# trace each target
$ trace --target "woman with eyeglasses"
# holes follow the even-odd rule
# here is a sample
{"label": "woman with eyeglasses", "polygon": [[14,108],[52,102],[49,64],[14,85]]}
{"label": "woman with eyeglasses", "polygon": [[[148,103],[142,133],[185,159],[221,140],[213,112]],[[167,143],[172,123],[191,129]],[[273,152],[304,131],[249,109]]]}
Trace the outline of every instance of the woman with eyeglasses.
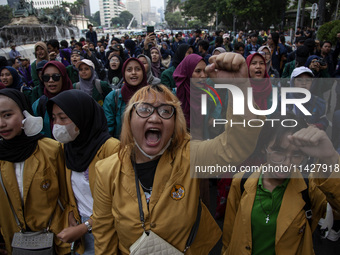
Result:
{"label": "woman with eyeglasses", "polygon": [[123,78],[122,71],[123,63],[124,63],[121,57],[117,55],[113,55],[110,59],[109,62],[108,77],[108,81],[111,85],[112,87],[117,88],[121,88],[121,87],[123,83]]}
{"label": "woman with eyeglasses", "polygon": [[266,69],[268,74],[270,78],[276,79],[280,78],[280,75],[278,71],[272,67],[271,54],[270,48],[267,46],[261,46],[258,50],[257,52],[264,56],[266,63]]}
{"label": "woman with eyeglasses", "polygon": [[67,74],[65,66],[61,63],[57,61],[49,61],[44,67],[42,71],[42,80],[45,86],[44,91],[42,96],[33,103],[32,108],[35,116],[41,116],[44,122],[43,129],[41,133],[48,137],[52,138],[52,135],[50,119],[47,113],[46,109],[46,105],[49,99],[50,99],[62,92],[66,90],[73,89],[72,83]]}
{"label": "woman with eyeglasses", "polygon": [[[273,124],[267,122],[261,131],[255,151],[259,156],[263,156],[266,163],[252,171],[250,167],[242,169],[245,171],[234,176],[228,197],[223,229],[223,245],[222,254],[314,254],[312,234],[316,228],[321,217],[325,215],[328,201],[332,207],[334,211],[339,211],[340,207],[339,199],[340,195],[339,172],[339,156],[325,132],[312,125],[308,126],[303,119],[297,119],[292,113],[285,116],[274,116],[277,120]],[[316,165],[306,165],[308,157],[318,158],[320,168]],[[280,124],[285,120],[285,126]]]}
{"label": "woman with eyeglasses", "polygon": [[125,108],[129,101],[136,91],[143,87],[147,85],[147,77],[145,69],[143,64],[136,58],[130,58],[125,61],[122,68],[122,72],[124,81],[122,88],[116,89],[109,93],[105,99],[103,106],[104,111],[107,119],[109,131],[112,136],[119,139],[122,128],[122,118]]}
{"label": "woman with eyeglasses", "polygon": [[68,227],[64,228],[56,237],[64,243],[71,243],[81,239],[81,246],[76,249],[81,254],[94,255],[94,239],[91,233],[92,225],[92,213],[94,184],[96,176],[95,169],[95,164],[99,161],[117,152],[119,146],[119,141],[111,137],[109,133],[105,116],[103,110],[95,100],[85,92],[75,89],[62,92],[56,96],[50,99],[47,105],[47,110],[53,125],[53,135],[56,140],[64,144],[64,151],[66,167],[66,182],[71,209],[68,213]]}
{"label": "woman with eyeglasses", "polygon": [[[258,128],[250,129],[239,126],[233,127],[228,126],[223,134],[211,140],[205,141],[190,141],[190,136],[187,132],[186,121],[178,98],[164,85],[154,85],[141,88],[132,96],[125,110],[119,152],[97,163],[96,168],[97,173],[94,194],[93,219],[93,232],[95,239],[95,254],[129,254],[133,249],[132,245],[145,233],[157,235],[166,242],[185,254],[205,255],[209,253],[220,237],[220,230],[207,208],[200,200],[199,184],[198,173],[190,172],[190,166],[225,164],[237,164],[250,154],[253,149],[259,132]],[[247,78],[247,68],[243,56],[231,53],[211,57],[212,65],[205,69],[211,78],[221,78],[228,83],[234,81],[236,77]],[[233,117],[236,122],[251,119],[256,117],[246,109],[245,116],[232,116],[232,105],[227,115]],[[236,84],[243,93],[247,93],[249,82]],[[195,235],[193,239],[188,238],[191,234]],[[158,249],[154,254],[162,254]],[[138,254],[151,254],[146,251]],[[247,144],[248,146],[237,146],[241,144]]]}

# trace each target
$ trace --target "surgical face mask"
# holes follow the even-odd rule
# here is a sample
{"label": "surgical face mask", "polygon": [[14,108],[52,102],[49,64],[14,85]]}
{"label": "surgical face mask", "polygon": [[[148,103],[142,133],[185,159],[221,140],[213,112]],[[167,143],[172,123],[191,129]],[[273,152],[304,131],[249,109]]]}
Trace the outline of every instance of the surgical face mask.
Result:
{"label": "surgical face mask", "polygon": [[61,143],[68,143],[74,141],[80,133],[78,129],[76,132],[76,126],[73,122],[71,123],[66,125],[62,125],[56,124],[53,126],[53,130],[52,132],[55,139]]}
{"label": "surgical face mask", "polygon": [[42,117],[35,117],[31,115],[28,111],[24,110],[22,114],[26,117],[25,118],[22,122],[23,126],[22,129],[23,129],[25,134],[29,137],[34,136],[40,133],[43,127],[43,121]]}
{"label": "surgical face mask", "polygon": [[166,145],[158,154],[154,155],[150,155],[143,151],[141,147],[140,147],[135,139],[134,140],[135,144],[139,150],[140,150],[142,154],[151,160],[155,158],[160,155],[162,155],[165,151],[170,145],[172,140],[172,139],[171,137]]}

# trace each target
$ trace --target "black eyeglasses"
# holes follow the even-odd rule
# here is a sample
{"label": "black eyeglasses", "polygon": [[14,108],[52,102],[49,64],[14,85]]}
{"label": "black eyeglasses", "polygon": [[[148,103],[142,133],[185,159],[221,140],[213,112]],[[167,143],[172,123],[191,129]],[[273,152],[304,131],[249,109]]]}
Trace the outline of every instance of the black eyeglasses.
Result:
{"label": "black eyeglasses", "polygon": [[136,110],[137,115],[142,118],[146,118],[152,115],[154,112],[156,110],[159,116],[164,119],[170,119],[173,115],[175,112],[175,108],[173,105],[163,104],[157,107],[154,107],[153,105],[146,103],[137,103],[133,105]]}
{"label": "black eyeglasses", "polygon": [[61,74],[54,74],[50,76],[51,75],[44,74],[43,76],[42,74],[42,79],[44,82],[48,82],[52,76],[52,80],[55,81],[59,81],[61,77]]}

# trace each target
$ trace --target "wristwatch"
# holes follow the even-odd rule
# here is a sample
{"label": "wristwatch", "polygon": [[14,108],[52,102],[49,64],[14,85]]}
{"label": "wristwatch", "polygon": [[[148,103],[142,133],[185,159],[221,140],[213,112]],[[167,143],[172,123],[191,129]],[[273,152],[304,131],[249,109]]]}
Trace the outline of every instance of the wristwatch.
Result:
{"label": "wristwatch", "polygon": [[88,233],[91,233],[92,231],[92,227],[90,223],[88,222],[90,221],[85,221],[84,223],[88,230]]}

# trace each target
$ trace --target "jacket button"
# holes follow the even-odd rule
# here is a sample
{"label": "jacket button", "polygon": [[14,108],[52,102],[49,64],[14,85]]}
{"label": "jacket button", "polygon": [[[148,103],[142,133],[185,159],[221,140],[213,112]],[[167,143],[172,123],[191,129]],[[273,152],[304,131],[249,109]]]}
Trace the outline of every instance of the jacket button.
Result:
{"label": "jacket button", "polygon": [[151,228],[155,228],[156,227],[156,223],[151,223],[150,226]]}
{"label": "jacket button", "polygon": [[249,246],[244,247],[247,249],[245,250],[251,250],[251,247]]}

